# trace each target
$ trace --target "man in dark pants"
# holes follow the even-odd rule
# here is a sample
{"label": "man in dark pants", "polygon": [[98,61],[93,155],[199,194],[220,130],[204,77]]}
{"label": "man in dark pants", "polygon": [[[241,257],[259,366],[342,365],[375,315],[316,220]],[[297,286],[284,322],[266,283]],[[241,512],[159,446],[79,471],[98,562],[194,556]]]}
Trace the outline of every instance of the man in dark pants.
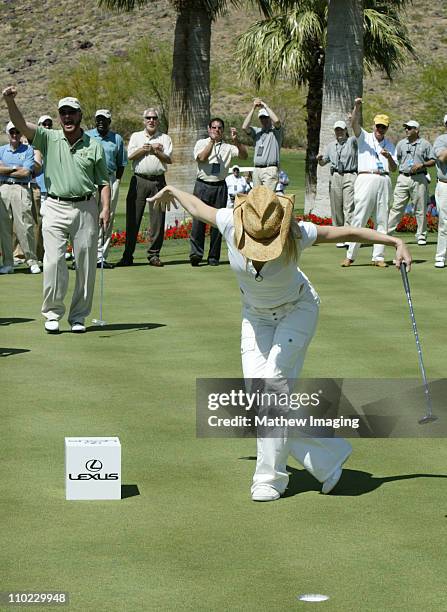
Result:
{"label": "man in dark pants", "polygon": [[[128,146],[128,158],[132,163],[134,174],[131,179],[126,201],[126,241],[125,248],[122,258],[115,266],[119,267],[133,265],[133,257],[138,233],[146,204],[146,198],[153,196],[166,185],[164,174],[171,163],[172,143],[169,136],[160,132],[158,128],[159,124],[157,109],[150,108],[145,110],[143,114],[145,129],[132,134]],[[164,236],[165,214],[159,207],[149,204],[151,242],[147,251],[149,264],[156,267],[160,267],[164,265],[159,258]]]}
{"label": "man in dark pants", "polygon": [[[208,125],[208,138],[197,140],[194,149],[194,156],[198,164],[198,171],[193,193],[201,200],[207,204],[217,209],[226,208],[228,195],[227,186],[225,181],[232,158],[237,156],[243,159],[247,158],[247,148],[239,141],[235,127],[230,128],[232,144],[223,142],[224,121],[219,118],[212,118]],[[206,224],[194,218],[191,232],[190,245],[190,261],[192,266],[198,266],[203,259]],[[217,228],[212,226],[210,236],[210,247],[208,257],[208,264],[214,266],[219,265],[221,246],[221,234]]]}

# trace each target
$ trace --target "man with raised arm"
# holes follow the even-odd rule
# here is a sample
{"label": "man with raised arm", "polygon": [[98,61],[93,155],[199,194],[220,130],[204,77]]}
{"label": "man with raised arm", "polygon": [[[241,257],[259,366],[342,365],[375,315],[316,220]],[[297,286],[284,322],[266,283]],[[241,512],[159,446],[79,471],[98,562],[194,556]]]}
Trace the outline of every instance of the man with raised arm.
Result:
{"label": "man with raised arm", "polygon": [[[397,161],[395,147],[385,136],[389,126],[390,120],[386,114],[377,114],[374,118],[373,132],[367,132],[360,126],[362,98],[356,98],[351,119],[351,125],[358,144],[358,173],[354,188],[354,211],[351,223],[353,227],[365,227],[371,216],[376,219],[376,228],[378,232],[386,234],[391,194],[391,188],[390,171],[394,172],[397,167]],[[376,243],[373,248],[372,265],[386,269],[387,265],[384,260],[384,246]],[[341,265],[346,268],[352,265],[358,252],[359,244],[353,242],[348,245],[346,258]]]}
{"label": "man with raised arm", "polygon": [[[45,183],[48,195],[41,210],[43,221],[42,228],[45,252],[44,256],[42,313],[45,318],[45,331],[56,334],[59,330],[59,321],[65,313],[64,299],[68,288],[68,272],[65,260],[67,240],[71,239],[76,257],[76,281],[68,318],[72,332],[79,333],[85,332],[85,319],[91,312],[96,272],[96,261],[99,221],[106,229],[110,212],[110,186],[104,150],[98,141],[86,135],[81,127],[82,113],[79,101],[73,97],[65,97],[57,103],[61,130],[48,129],[26,122],[16,102],[17,89],[12,85],[3,90],[11,121],[42,154],[44,161]],[[95,197],[96,185],[100,190],[102,209],[98,217],[98,208]]]}

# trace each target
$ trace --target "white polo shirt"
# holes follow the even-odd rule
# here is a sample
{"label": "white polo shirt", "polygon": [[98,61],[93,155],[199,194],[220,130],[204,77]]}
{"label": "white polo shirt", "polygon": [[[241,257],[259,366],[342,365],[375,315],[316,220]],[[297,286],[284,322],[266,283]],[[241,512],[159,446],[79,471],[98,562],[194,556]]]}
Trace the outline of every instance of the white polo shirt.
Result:
{"label": "white polo shirt", "polygon": [[381,162],[383,166],[383,171],[389,173],[389,163],[387,158],[380,153],[382,149],[386,149],[391,155],[397,165],[396,151],[393,144],[385,138],[379,142],[373,133],[366,132],[362,127],[359,137],[357,138],[358,148],[358,172],[363,172],[378,171],[378,163]]}
{"label": "white polo shirt", "polygon": [[[299,290],[304,285],[311,287],[310,282],[304,273],[299,269],[294,261],[287,262],[284,254],[277,258],[265,263],[259,275],[250,260],[247,260],[237,248],[234,241],[234,231],[233,210],[226,208],[217,210],[216,219],[217,226],[227,243],[230,266],[237,276],[242,296],[242,300],[245,304],[259,308],[273,308],[297,300],[299,296]],[[297,240],[299,253],[313,244],[317,237],[317,226],[308,222],[299,222],[301,233],[301,238]]]}
{"label": "white polo shirt", "polygon": [[[139,148],[146,144],[151,144],[159,143],[163,145],[163,152],[170,157],[172,153],[172,143],[171,139],[168,135],[157,131],[150,137],[146,130],[132,133],[129,142],[127,151],[129,156]],[[167,170],[167,164],[160,161],[156,155],[149,153],[140,158],[132,161],[132,165],[134,173],[150,176],[164,174]]]}

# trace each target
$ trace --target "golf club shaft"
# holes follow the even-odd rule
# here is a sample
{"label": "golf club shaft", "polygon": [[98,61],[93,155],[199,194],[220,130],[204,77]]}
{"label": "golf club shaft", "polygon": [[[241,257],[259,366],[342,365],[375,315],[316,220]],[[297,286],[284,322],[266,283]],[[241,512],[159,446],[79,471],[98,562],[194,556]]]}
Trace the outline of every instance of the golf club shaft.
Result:
{"label": "golf club shaft", "polygon": [[101,267],[100,290],[100,320],[103,321],[103,304],[104,282],[104,255],[105,233],[105,229],[102,223],[102,237],[101,244],[102,242],[101,255]]}
{"label": "golf club shaft", "polygon": [[432,404],[423,360],[422,353],[414,312],[411,296],[409,283],[405,263],[400,264],[401,273],[409,307],[413,330],[415,338],[417,349],[419,365],[424,385],[427,408],[427,415],[432,417]]}

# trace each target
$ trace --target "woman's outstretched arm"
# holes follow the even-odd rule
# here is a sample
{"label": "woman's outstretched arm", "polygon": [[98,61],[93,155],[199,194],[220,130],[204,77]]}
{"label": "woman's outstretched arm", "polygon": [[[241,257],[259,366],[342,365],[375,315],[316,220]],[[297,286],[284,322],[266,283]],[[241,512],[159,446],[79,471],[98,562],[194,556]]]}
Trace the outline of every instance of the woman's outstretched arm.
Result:
{"label": "woman's outstretched arm", "polygon": [[349,226],[338,227],[322,226],[317,226],[317,236],[316,243],[324,243],[330,242],[334,243],[341,242],[352,242],[365,243],[382,244],[395,247],[396,251],[395,260],[398,269],[403,261],[408,271],[411,267],[412,257],[405,243],[399,238],[378,232],[374,230],[366,228],[356,228]]}
{"label": "woman's outstretched arm", "polygon": [[164,210],[169,209],[172,204],[176,208],[178,208],[175,202],[179,202],[183,208],[195,218],[203,222],[216,226],[216,216],[217,210],[203,202],[195,196],[169,185],[167,185],[155,195],[147,200],[161,206]]}

